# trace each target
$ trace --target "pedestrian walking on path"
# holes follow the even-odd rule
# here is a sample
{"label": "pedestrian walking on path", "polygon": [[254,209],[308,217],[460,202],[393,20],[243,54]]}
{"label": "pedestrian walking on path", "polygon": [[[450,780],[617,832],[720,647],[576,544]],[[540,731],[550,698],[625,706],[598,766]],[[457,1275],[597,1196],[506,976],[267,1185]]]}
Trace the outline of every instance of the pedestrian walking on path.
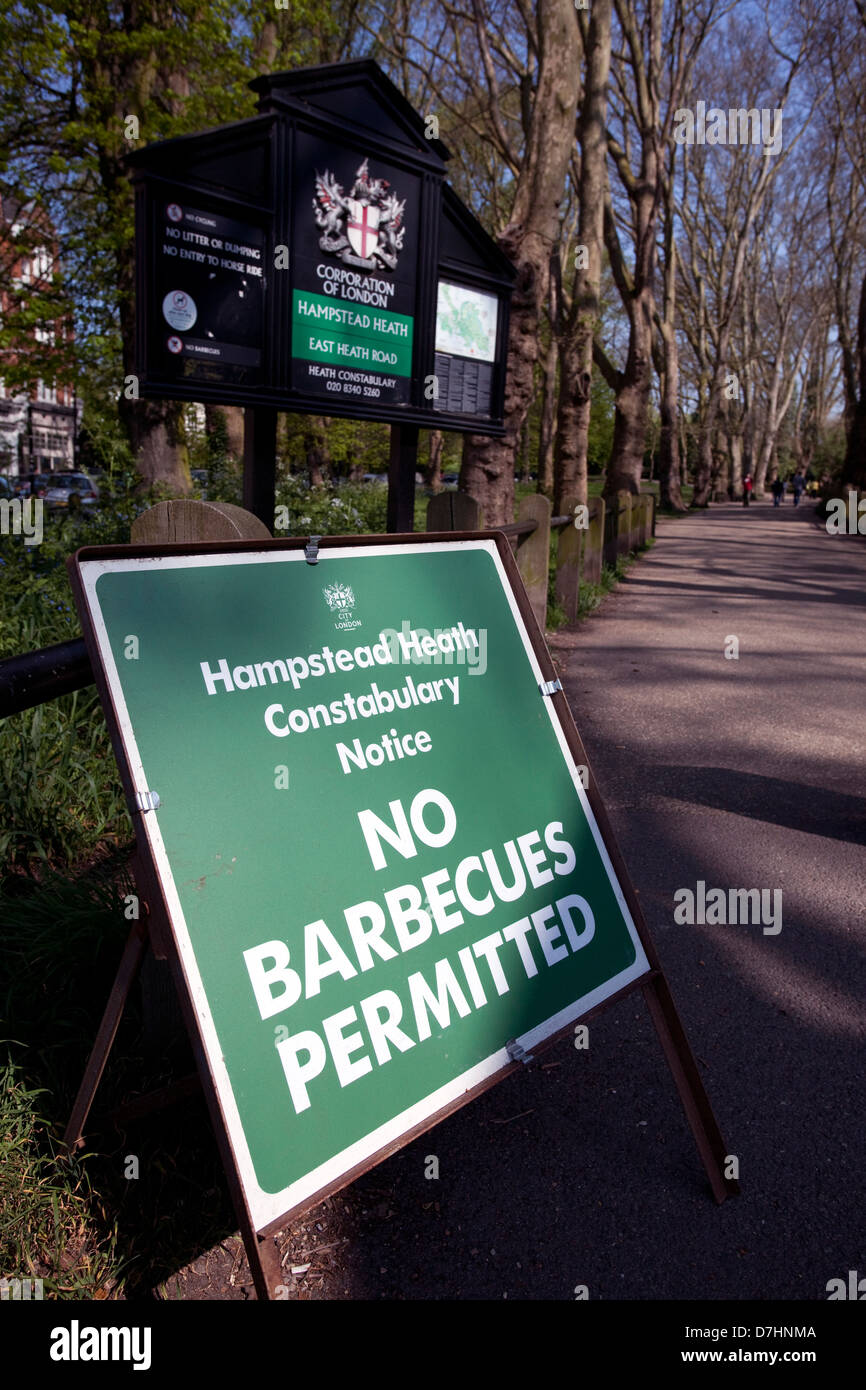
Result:
{"label": "pedestrian walking on path", "polygon": [[771,485],[771,489],[773,496],[773,504],[775,508],[781,505],[783,496],[785,491],[785,484],[782,479],[777,476]]}
{"label": "pedestrian walking on path", "polygon": [[749,506],[751,495],[753,488],[753,482],[751,474],[746,474],[743,480],[743,504],[746,508]]}
{"label": "pedestrian walking on path", "polygon": [[799,505],[800,498],[806,487],[806,482],[805,475],[799,470],[795,474],[792,481],[793,503],[795,507]]}

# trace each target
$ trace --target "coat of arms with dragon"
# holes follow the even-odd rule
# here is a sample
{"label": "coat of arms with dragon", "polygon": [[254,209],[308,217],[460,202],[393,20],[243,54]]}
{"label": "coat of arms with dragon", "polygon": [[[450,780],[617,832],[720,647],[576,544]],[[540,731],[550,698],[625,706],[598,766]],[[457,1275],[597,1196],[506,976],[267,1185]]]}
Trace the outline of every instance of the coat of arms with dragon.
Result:
{"label": "coat of arms with dragon", "polygon": [[354,184],[349,194],[345,196],[341,186],[330,172],[316,173],[316,194],[313,200],[313,207],[318,227],[323,231],[318,245],[322,251],[335,255],[345,263],[366,270],[395,269],[405,234],[403,223],[405,200],[400,201],[390,189],[389,181],[382,179],[371,179],[366,158],[357,170]]}

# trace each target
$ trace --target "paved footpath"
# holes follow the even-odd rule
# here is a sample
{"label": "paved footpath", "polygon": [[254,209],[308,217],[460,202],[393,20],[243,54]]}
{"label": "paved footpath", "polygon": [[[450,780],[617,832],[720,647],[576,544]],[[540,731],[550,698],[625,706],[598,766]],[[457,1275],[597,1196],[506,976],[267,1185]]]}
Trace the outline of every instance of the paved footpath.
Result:
{"label": "paved footpath", "polygon": [[[742,1195],[715,1213],[689,1203],[678,1167],[691,1159],[674,1127],[660,1141],[656,1095],[642,1104],[643,1154],[655,1154],[664,1197],[641,1183],[647,1230],[621,1233],[630,1254],[620,1281],[624,1296],[823,1298],[828,1280],[856,1269],[866,1275],[866,1218],[862,1196],[863,1045],[866,1038],[866,697],[866,544],[860,539],[828,535],[809,504],[796,510],[788,505],[726,506],[660,525],[656,545],[588,624],[551,639],[570,704],[694,1048],[731,1153],[739,1156]],[[749,925],[676,925],[674,894],[701,881],[710,887],[781,889],[782,930]],[[618,1119],[628,1130],[640,1088],[629,1080]],[[617,1030],[623,1064],[644,1033]],[[631,1190],[628,1158],[622,1153],[621,1180]]]}
{"label": "paved footpath", "polygon": [[[811,506],[722,506],[660,526],[656,545],[587,623],[550,638],[569,699],[729,1148],[739,1161],[742,1195],[716,1207],[639,992],[593,1019],[587,1052],[564,1041],[315,1210],[287,1235],[292,1259],[324,1259],[331,1267],[312,1288],[301,1275],[291,1297],[571,1300],[584,1284],[591,1300],[826,1299],[828,1280],[866,1273],[866,1207],[863,1200],[864,943],[866,936],[866,736],[863,671],[866,648],[866,543],[826,534]],[[765,934],[762,925],[676,925],[674,893],[706,887],[782,890],[782,930]],[[738,660],[724,657],[732,637],[740,643]],[[426,1178],[435,1154],[440,1176]],[[515,763],[515,790],[526,772]]]}

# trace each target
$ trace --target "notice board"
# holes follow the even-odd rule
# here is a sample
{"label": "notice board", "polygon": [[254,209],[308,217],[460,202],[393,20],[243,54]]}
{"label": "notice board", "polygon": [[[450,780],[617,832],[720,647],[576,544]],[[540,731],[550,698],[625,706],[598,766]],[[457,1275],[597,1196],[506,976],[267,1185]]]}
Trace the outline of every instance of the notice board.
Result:
{"label": "notice board", "polygon": [[145,145],[126,156],[136,192],[136,324],[133,372],[141,396],[274,409],[433,428],[502,435],[510,300],[516,272],[508,257],[445,180],[448,150],[372,59],[259,76],[250,83],[258,97],[260,114],[206,131]]}
{"label": "notice board", "polygon": [[143,851],[158,875],[176,959],[233,1167],[256,1229],[263,1230],[336,1188],[504,1074],[519,1057],[650,972],[649,961],[574,761],[574,731],[504,536],[325,539],[312,564],[302,542],[85,549],[70,562],[77,601]]}

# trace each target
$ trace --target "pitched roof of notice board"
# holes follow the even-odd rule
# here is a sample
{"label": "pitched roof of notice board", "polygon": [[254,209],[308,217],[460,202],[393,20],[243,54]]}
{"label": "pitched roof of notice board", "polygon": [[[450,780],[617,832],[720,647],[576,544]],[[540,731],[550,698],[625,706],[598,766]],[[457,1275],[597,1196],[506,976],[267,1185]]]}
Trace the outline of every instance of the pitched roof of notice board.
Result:
{"label": "pitched roof of notice board", "polygon": [[419,114],[374,60],[366,59],[355,61],[306,67],[283,72],[260,75],[249,82],[250,88],[259,94],[259,111],[264,114],[280,107],[314,108],[331,118],[345,119],[347,100],[351,100],[352,127],[415,149],[433,152],[444,162],[451,158],[450,152],[440,139],[427,137],[425,119]]}
{"label": "pitched roof of notice board", "polygon": [[443,186],[442,219],[440,225],[440,246],[439,251],[440,267],[446,270],[450,267],[459,274],[462,269],[473,276],[481,275],[512,286],[517,277],[517,268],[451,186],[446,182]]}
{"label": "pitched roof of notice board", "polygon": [[229,124],[150,143],[124,156],[125,163],[130,166],[134,179],[143,171],[185,183],[189,181],[212,186],[214,190],[267,203],[269,195],[269,160],[266,137],[275,118],[259,114]]}

